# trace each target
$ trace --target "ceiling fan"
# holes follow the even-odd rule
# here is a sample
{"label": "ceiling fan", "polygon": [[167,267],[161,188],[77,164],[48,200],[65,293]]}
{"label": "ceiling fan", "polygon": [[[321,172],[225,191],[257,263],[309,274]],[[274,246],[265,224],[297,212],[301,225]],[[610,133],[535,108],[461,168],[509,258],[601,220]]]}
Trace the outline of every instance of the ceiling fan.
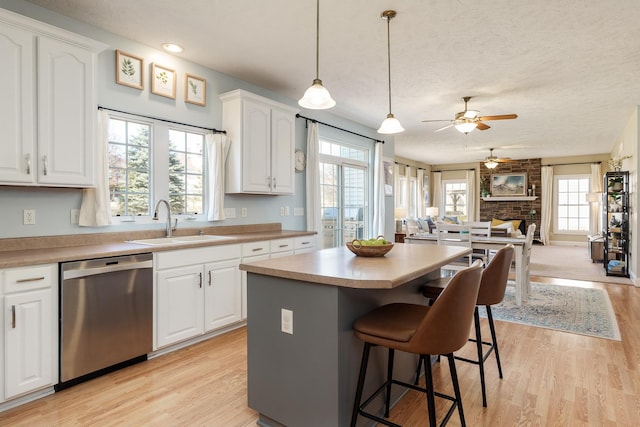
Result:
{"label": "ceiling fan", "polygon": [[511,114],[487,116],[479,116],[479,111],[473,110],[468,110],[467,106],[468,102],[472,97],[467,96],[462,98],[465,104],[464,111],[456,113],[454,120],[423,120],[423,122],[427,122],[450,121],[450,124],[434,131],[438,132],[453,126],[460,132],[467,134],[474,129],[485,130],[491,127],[487,125],[483,121],[513,119],[517,118],[517,114]]}
{"label": "ceiling fan", "polygon": [[485,158],[486,159],[481,160],[485,165],[488,169],[493,169],[497,167],[499,163],[512,162],[510,161],[514,161],[509,157],[499,158],[493,155],[493,148],[490,148],[490,155]]}

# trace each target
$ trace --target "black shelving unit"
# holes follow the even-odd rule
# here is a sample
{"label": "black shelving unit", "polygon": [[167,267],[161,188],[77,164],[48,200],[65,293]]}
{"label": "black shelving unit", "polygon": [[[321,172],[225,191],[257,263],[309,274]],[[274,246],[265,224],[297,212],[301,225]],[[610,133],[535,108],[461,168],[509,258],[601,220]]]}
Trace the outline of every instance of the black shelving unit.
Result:
{"label": "black shelving unit", "polygon": [[628,195],[629,187],[629,172],[625,171],[606,172],[604,179],[603,221],[604,231],[604,266],[607,276],[614,276],[629,277],[629,199]]}

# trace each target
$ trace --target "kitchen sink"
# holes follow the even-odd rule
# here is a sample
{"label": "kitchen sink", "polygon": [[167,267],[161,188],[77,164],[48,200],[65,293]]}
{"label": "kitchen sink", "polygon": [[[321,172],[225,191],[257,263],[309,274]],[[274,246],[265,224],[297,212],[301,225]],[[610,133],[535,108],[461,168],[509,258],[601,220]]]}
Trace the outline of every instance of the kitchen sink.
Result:
{"label": "kitchen sink", "polygon": [[230,240],[234,238],[232,237],[215,235],[193,235],[191,236],[165,237],[136,240],[128,241],[131,243],[153,246],[188,244],[186,243]]}

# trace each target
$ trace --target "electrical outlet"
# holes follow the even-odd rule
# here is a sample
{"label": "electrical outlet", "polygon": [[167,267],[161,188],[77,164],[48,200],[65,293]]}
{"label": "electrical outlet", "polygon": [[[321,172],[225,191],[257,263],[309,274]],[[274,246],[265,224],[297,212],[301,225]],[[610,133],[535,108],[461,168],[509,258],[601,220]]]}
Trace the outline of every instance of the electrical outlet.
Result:
{"label": "electrical outlet", "polygon": [[73,224],[79,224],[79,216],[80,210],[78,209],[71,209],[70,214],[70,223]]}
{"label": "electrical outlet", "polygon": [[284,207],[280,207],[280,216],[284,216],[285,212],[285,208]]}
{"label": "electrical outlet", "polygon": [[285,216],[289,216],[290,214],[290,208],[291,207],[287,206],[285,208]]}
{"label": "electrical outlet", "polygon": [[23,224],[26,225],[32,225],[36,224],[36,213],[35,209],[27,209],[23,210]]}
{"label": "electrical outlet", "polygon": [[225,216],[227,219],[232,218],[236,218],[236,209],[234,208],[225,208],[224,210]]}
{"label": "electrical outlet", "polygon": [[241,209],[241,216],[243,217],[247,217],[247,209],[248,208],[244,207],[242,208]]}
{"label": "electrical outlet", "polygon": [[281,332],[293,335],[293,311],[291,310],[286,309],[282,308],[281,311]]}

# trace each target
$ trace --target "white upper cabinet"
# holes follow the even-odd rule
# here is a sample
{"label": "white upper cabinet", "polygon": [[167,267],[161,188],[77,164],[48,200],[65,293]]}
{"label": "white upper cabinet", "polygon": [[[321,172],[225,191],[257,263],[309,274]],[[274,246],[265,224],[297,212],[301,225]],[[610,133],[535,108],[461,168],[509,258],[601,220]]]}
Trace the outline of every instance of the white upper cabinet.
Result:
{"label": "white upper cabinet", "polygon": [[295,190],[294,185],[295,116],[297,110],[288,106],[242,90],[237,90],[220,95],[223,105],[223,127],[227,132],[230,143],[226,174],[226,193],[273,194],[293,194]]}
{"label": "white upper cabinet", "polygon": [[0,184],[72,187],[90,187],[94,185],[94,147],[96,143],[96,98],[95,89],[97,52],[105,47],[100,43],[4,10],[0,10],[0,54],[4,60],[0,71],[0,127]]}

